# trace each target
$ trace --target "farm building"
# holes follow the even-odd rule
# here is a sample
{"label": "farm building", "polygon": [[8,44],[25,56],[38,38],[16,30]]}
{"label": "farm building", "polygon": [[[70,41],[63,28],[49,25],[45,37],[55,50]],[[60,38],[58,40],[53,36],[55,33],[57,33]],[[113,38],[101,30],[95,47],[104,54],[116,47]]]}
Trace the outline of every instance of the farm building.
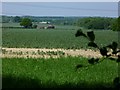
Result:
{"label": "farm building", "polygon": [[46,29],[55,29],[55,26],[53,25],[48,25],[48,26],[44,28]]}
{"label": "farm building", "polygon": [[38,23],[42,24],[50,24],[50,22],[46,22],[43,21]]}
{"label": "farm building", "polygon": [[43,26],[39,26],[38,24],[37,29],[55,29],[55,26],[53,25]]}

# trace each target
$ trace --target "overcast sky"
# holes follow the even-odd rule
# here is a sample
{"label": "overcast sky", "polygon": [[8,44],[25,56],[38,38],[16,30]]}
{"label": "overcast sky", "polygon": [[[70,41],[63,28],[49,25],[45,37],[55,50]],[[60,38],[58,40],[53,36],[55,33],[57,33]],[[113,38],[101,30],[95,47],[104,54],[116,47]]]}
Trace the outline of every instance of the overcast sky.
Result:
{"label": "overcast sky", "polygon": [[5,15],[17,15],[21,16],[25,15],[38,16],[100,16],[104,17],[102,16],[109,17],[117,17],[118,15],[118,3],[116,2],[30,2],[32,3],[28,2],[3,2],[2,5],[2,14]]}
{"label": "overcast sky", "polygon": [[3,2],[119,2],[119,0],[0,0]]}

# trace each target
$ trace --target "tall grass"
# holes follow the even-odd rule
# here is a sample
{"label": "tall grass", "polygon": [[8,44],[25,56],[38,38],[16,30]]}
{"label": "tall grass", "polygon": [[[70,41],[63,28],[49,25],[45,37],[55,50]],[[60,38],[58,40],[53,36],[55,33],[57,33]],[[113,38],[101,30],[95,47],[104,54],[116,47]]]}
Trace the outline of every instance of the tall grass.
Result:
{"label": "tall grass", "polygon": [[[113,87],[113,82],[112,82],[115,77],[117,77],[118,66],[117,63],[108,59],[106,59],[102,62],[95,65],[91,66],[87,63],[87,58],[73,57],[66,57],[68,58],[64,58],[52,59],[54,58],[46,59],[34,59],[28,58],[30,59],[18,58],[3,58],[2,66],[3,72],[2,70],[3,78],[3,88],[15,88],[19,87],[23,88],[24,87],[28,88],[37,87],[42,88],[42,87],[46,88],[59,87],[68,87],[95,88],[108,88]],[[77,65],[80,65],[84,66],[77,69],[76,68]]]}

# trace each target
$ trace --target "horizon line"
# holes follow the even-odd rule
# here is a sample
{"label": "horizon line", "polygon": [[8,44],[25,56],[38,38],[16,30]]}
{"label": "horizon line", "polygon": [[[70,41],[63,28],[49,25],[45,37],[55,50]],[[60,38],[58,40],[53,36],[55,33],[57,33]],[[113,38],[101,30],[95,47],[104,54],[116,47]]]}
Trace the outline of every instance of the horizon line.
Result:
{"label": "horizon line", "polygon": [[118,16],[104,16],[94,15],[96,16],[92,15],[93,16],[85,15],[80,16],[76,15],[68,15],[70,16],[62,15],[0,15],[1,16],[9,16],[10,17],[11,16],[16,17],[14,16],[25,17],[25,16],[32,17],[120,17]]}

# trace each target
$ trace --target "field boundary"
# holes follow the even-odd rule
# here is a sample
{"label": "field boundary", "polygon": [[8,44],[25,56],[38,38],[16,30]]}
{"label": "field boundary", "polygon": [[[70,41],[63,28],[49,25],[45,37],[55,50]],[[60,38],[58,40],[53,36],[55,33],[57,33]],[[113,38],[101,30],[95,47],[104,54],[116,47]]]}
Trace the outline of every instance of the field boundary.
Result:
{"label": "field boundary", "polygon": [[20,58],[50,58],[50,57],[54,58],[65,57],[70,56],[75,57],[80,56],[89,58],[93,57],[96,58],[100,58],[102,57],[100,53],[98,53],[100,52],[96,50],[96,51],[89,49],[59,49],[61,48],[55,49],[54,47],[54,49],[38,48],[7,48],[3,47],[2,50],[2,58],[17,58],[15,57]]}

